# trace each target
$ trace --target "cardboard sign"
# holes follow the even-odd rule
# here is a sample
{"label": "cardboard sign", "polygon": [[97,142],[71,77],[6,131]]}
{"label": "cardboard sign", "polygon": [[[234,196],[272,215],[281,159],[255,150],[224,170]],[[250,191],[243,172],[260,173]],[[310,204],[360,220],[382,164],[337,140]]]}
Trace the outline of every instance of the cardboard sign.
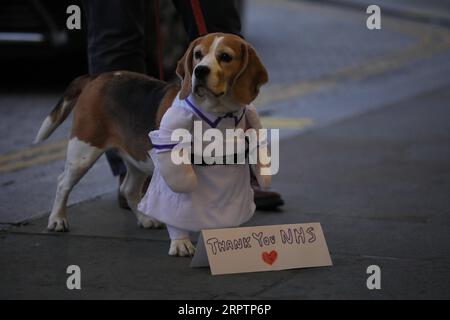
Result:
{"label": "cardboard sign", "polygon": [[199,238],[196,253],[191,263],[191,267],[210,266],[212,275],[249,272],[270,271],[287,269],[326,266],[331,266],[332,263],[320,223],[307,223],[305,224],[293,224],[234,228],[203,230]]}

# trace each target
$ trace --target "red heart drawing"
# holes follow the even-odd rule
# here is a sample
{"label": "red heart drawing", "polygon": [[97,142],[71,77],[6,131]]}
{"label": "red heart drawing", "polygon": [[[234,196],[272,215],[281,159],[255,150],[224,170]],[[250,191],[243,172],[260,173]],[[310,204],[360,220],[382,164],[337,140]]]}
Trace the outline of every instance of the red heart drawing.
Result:
{"label": "red heart drawing", "polygon": [[277,251],[273,250],[270,252],[263,252],[262,254],[262,258],[264,262],[270,265],[272,265],[275,261],[277,259],[278,255]]}

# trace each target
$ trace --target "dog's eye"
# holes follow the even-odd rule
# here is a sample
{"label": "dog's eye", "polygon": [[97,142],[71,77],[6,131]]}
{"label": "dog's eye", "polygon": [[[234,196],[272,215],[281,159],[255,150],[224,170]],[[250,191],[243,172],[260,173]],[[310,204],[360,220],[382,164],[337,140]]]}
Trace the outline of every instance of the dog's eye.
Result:
{"label": "dog's eye", "polygon": [[199,60],[202,59],[203,56],[200,50],[198,52],[197,50],[194,54],[195,59]]}
{"label": "dog's eye", "polygon": [[229,62],[233,59],[232,58],[229,54],[225,53],[221,53],[219,57],[219,60],[225,62]]}

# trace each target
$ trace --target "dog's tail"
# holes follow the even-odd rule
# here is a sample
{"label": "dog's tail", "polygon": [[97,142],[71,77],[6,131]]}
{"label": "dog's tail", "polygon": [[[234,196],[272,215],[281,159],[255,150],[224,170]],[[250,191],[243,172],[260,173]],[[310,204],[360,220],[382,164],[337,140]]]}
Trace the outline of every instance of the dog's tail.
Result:
{"label": "dog's tail", "polygon": [[72,110],[75,105],[77,101],[79,96],[83,90],[86,85],[95,78],[95,76],[87,75],[83,75],[73,80],[69,85],[60,99],[49,115],[45,119],[42,124],[35,138],[34,143],[40,142],[48,138],[59,125],[65,120]]}

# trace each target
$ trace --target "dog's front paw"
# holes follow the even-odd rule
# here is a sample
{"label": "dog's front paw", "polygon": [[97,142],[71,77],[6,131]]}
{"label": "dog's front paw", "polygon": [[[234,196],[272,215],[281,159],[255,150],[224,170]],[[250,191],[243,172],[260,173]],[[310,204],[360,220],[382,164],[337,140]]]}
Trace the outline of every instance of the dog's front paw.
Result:
{"label": "dog's front paw", "polygon": [[195,252],[195,248],[194,246],[189,239],[181,239],[179,240],[171,240],[170,248],[169,251],[169,255],[174,256],[193,256]]}
{"label": "dog's front paw", "polygon": [[62,232],[66,232],[69,231],[69,226],[66,218],[64,218],[56,216],[54,217],[50,216],[49,219],[47,229],[50,231]]}
{"label": "dog's front paw", "polygon": [[154,219],[144,215],[140,213],[139,212],[137,216],[138,222],[138,226],[143,228],[146,229],[155,229],[160,228],[164,225],[162,223],[157,220]]}

